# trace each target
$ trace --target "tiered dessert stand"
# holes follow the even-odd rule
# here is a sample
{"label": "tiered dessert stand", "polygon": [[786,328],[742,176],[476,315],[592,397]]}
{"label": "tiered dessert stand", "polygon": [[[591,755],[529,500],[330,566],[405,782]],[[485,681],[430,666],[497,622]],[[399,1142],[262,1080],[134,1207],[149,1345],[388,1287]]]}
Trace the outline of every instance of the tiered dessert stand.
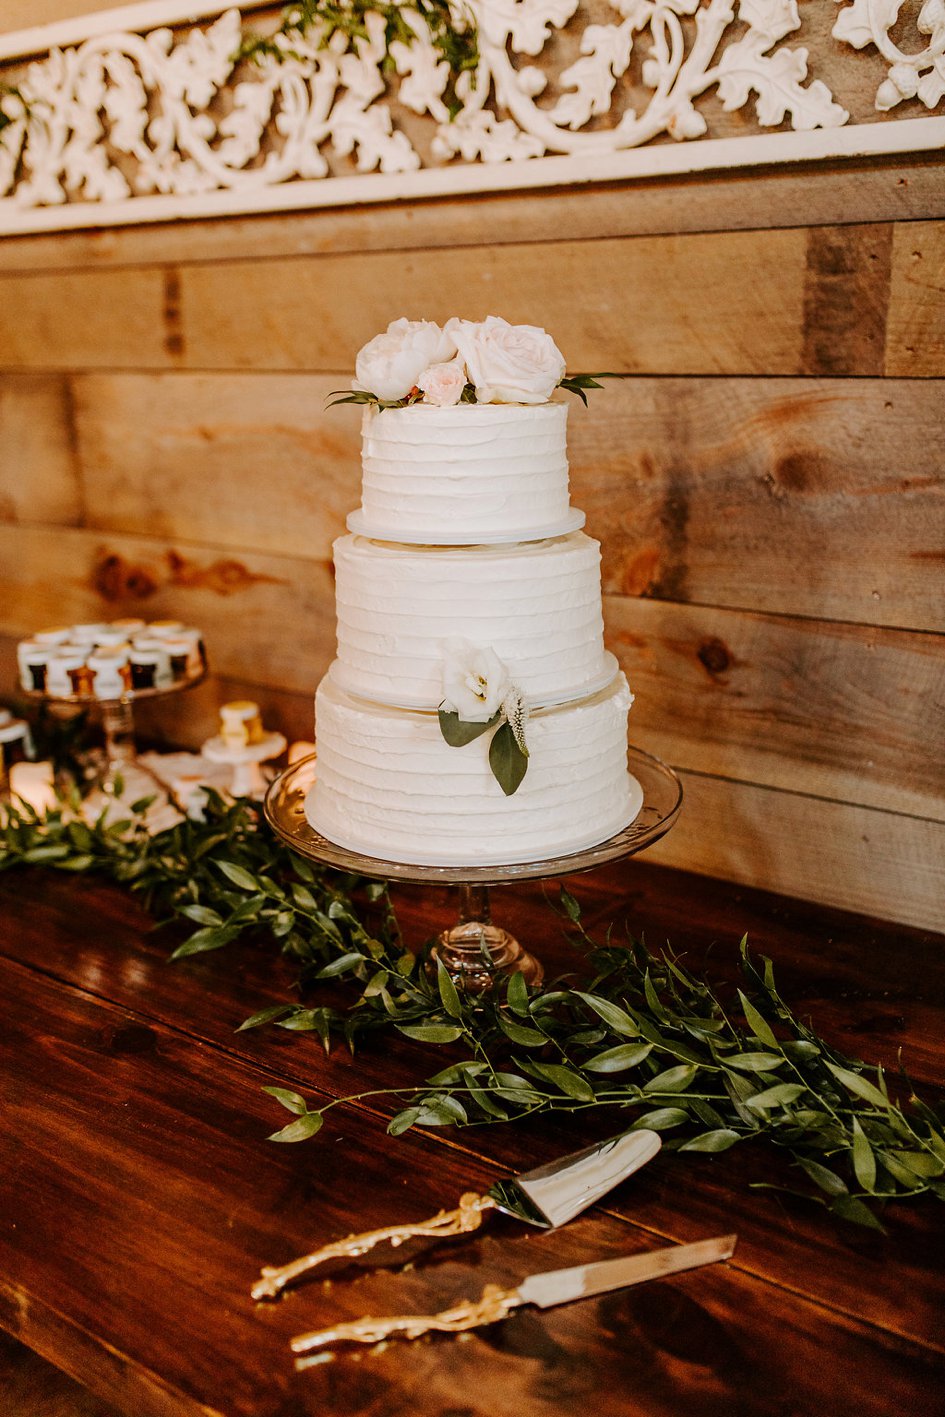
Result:
{"label": "tiered dessert stand", "polygon": [[636,854],[659,840],[675,824],[682,802],[682,785],[674,772],[656,758],[632,747],[628,755],[629,772],[639,786],[643,804],[632,822],[620,832],[593,847],[564,856],[509,865],[475,866],[427,866],[382,860],[340,847],[317,832],[306,819],[305,800],[318,772],[315,755],[297,762],[273,781],[265,798],[264,813],[271,827],[290,849],[315,863],[378,879],[459,887],[459,921],[440,935],[434,953],[444,964],[453,980],[471,994],[488,992],[500,976],[520,971],[529,984],[540,983],[544,967],[514,937],[491,921],[489,887],[518,881],[550,878],[582,872]]}
{"label": "tiered dessert stand", "polygon": [[117,698],[100,698],[91,694],[52,694],[44,690],[22,690],[28,699],[89,709],[100,708],[104,735],[105,767],[98,784],[100,790],[111,796],[119,795],[118,787],[130,767],[154,777],[148,768],[137,759],[133,706],[140,701],[162,697],[193,687],[204,679],[207,669],[205,660],[199,669],[188,673],[168,686],[126,690]]}

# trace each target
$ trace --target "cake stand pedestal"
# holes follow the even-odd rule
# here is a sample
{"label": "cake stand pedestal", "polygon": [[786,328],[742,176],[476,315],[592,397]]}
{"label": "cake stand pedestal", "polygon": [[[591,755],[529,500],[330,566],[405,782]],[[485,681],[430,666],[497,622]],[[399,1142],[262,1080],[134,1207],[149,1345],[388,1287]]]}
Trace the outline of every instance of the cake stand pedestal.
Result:
{"label": "cake stand pedestal", "polygon": [[128,768],[133,767],[155,780],[154,774],[137,759],[133,706],[138,701],[162,697],[194,686],[202,681],[206,674],[206,664],[202,668],[164,687],[134,690],[128,689],[118,698],[102,698],[86,694],[51,694],[43,690],[22,691],[28,699],[49,703],[100,709],[104,736],[105,768],[98,784],[100,790],[111,796],[117,796],[116,784],[120,782]]}
{"label": "cake stand pedestal", "polygon": [[459,886],[459,921],[440,935],[432,956],[442,961],[454,982],[472,994],[488,992],[503,975],[519,972],[533,985],[541,982],[544,967],[507,932],[491,922],[489,887],[516,881],[551,878],[592,870],[598,866],[636,854],[659,840],[674,824],[682,803],[682,785],[674,772],[656,758],[632,747],[628,754],[629,770],[642,792],[642,806],[631,824],[602,843],[573,854],[515,864],[483,866],[421,865],[389,861],[348,850],[328,840],[312,827],[305,816],[305,800],[317,774],[317,758],[312,756],[295,763],[271,783],[264,804],[264,816],[281,840],[292,850],[310,861],[370,878],[413,883]]}

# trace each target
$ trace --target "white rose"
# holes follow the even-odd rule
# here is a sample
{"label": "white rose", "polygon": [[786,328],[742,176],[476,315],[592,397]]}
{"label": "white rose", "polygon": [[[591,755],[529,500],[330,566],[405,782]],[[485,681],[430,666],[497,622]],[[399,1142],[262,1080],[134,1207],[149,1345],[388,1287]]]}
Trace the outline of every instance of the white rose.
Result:
{"label": "white rose", "polygon": [[358,353],[356,361],[356,378],[352,385],[354,390],[370,392],[385,401],[396,401],[407,396],[417,384],[420,375],[432,364],[448,360],[456,353],[456,346],[452,337],[432,321],[412,321],[402,318],[390,324],[386,332],[369,341]]}
{"label": "white rose", "polygon": [[467,381],[465,366],[461,360],[431,364],[419,377],[417,382],[427,402],[440,407],[450,407],[459,402]]}
{"label": "white rose", "polygon": [[478,402],[538,404],[547,402],[566,372],[565,360],[552,339],[543,329],[528,325],[513,326],[500,317],[490,316],[481,324],[451,319],[445,332],[452,337],[467,368],[469,379],[475,387]]}
{"label": "white rose", "polygon": [[455,711],[461,720],[468,722],[487,722],[499,709],[511,686],[507,669],[492,649],[477,646],[464,639],[454,637],[444,642],[443,684],[445,709]]}

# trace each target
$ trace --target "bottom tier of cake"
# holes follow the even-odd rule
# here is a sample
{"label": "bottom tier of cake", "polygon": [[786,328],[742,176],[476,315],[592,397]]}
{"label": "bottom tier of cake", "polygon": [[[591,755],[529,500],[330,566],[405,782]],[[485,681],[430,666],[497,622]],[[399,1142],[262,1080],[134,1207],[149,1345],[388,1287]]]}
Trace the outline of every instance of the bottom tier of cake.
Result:
{"label": "bottom tier of cake", "polygon": [[622,673],[597,694],[571,704],[535,711],[527,723],[529,766],[518,792],[507,797],[493,777],[488,762],[488,734],[461,748],[450,747],[442,738],[436,714],[381,706],[347,694],[327,675],[316,695],[317,777],[306,803],[306,815],[313,828],[339,846],[381,859],[423,865],[503,865],[550,858],[583,850],[609,838],[632,821],[642,805],[642,793],[627,769],[627,718],[632,696]]}

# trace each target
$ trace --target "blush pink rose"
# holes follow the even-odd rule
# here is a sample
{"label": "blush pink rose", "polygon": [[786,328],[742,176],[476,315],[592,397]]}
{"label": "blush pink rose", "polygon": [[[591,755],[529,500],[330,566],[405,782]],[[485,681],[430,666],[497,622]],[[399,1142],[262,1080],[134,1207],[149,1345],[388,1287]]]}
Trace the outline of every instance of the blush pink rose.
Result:
{"label": "blush pink rose", "polygon": [[450,407],[459,402],[467,382],[465,366],[460,359],[433,364],[422,373],[418,380],[418,386],[424,395],[425,401],[439,407]]}

